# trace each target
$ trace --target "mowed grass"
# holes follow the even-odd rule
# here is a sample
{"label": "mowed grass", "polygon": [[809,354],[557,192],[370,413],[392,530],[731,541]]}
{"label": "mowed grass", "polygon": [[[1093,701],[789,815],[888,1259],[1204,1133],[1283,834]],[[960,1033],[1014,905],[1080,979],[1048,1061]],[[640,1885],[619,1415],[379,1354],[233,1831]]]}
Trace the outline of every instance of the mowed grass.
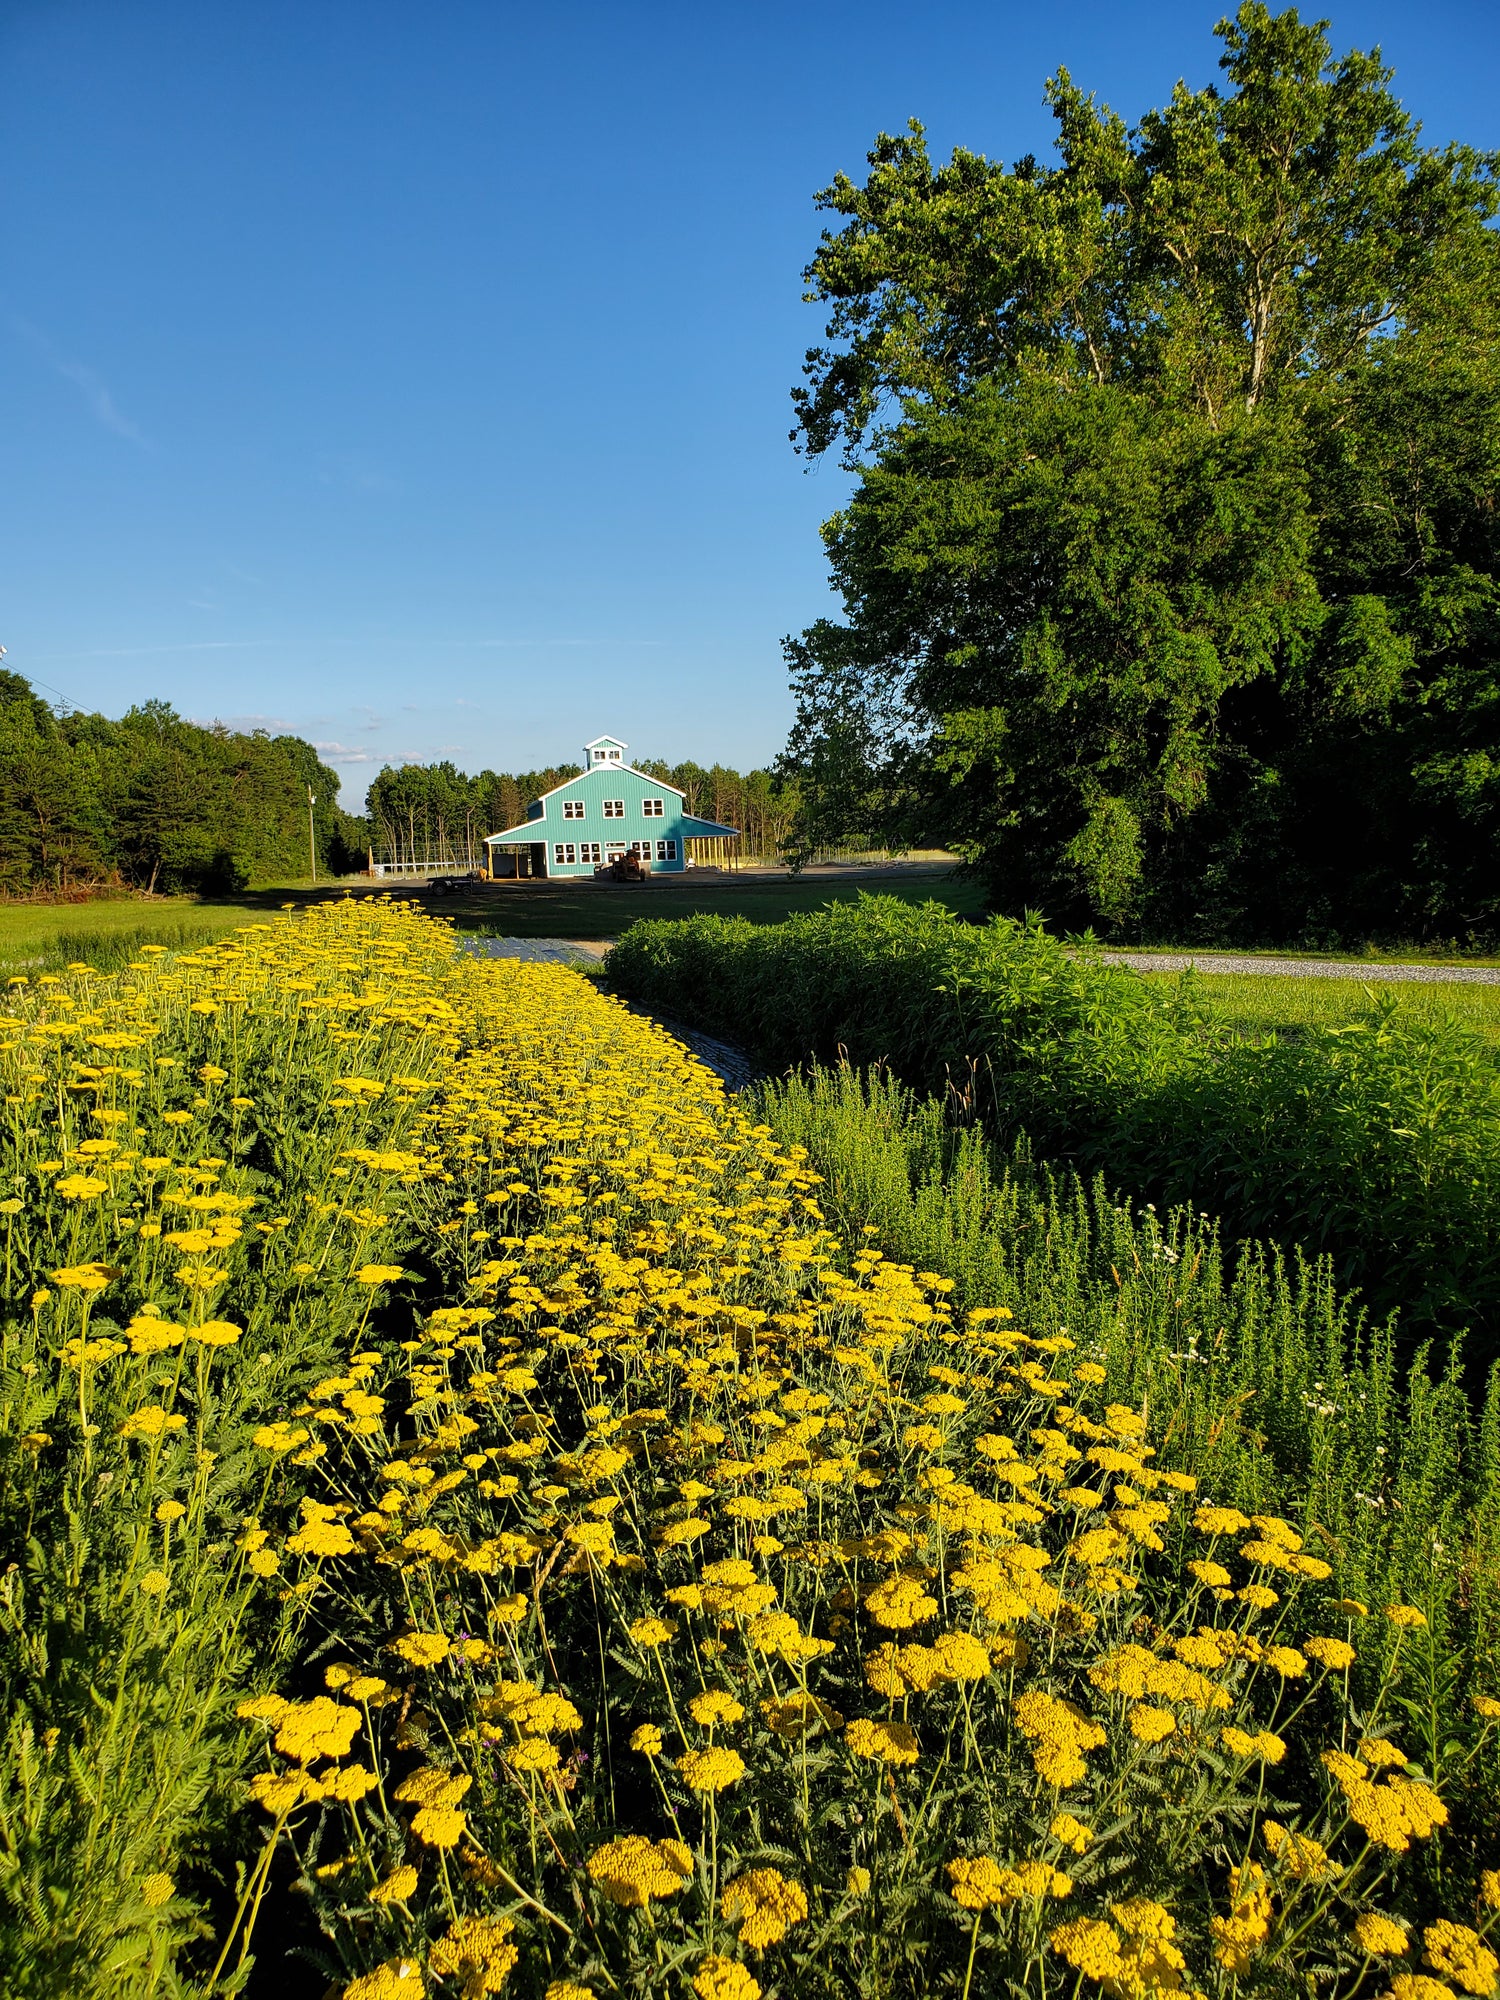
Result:
{"label": "mowed grass", "polygon": [[849,875],[819,875],[798,880],[694,871],[679,879],[656,878],[640,885],[616,885],[593,881],[500,883],[433,900],[428,906],[437,914],[449,916],[464,930],[499,936],[568,938],[584,940],[614,938],[639,918],[677,919],[704,914],[741,917],[766,925],[871,891],[913,903],[937,902],[958,914],[978,915],[983,905],[981,885],[956,879],[945,868],[912,865]]}
{"label": "mowed grass", "polygon": [[[1381,981],[1377,972],[1367,980],[1278,975],[1192,974],[1193,988],[1217,1018],[1227,1023],[1240,1039],[1262,1042],[1273,1035],[1286,1038],[1312,1026],[1335,1025],[1366,1013],[1377,999],[1394,998],[1408,1015],[1438,1019],[1450,1017],[1500,1047],[1500,984],[1448,981]],[[1165,972],[1140,975],[1153,980],[1172,980],[1181,976]]]}
{"label": "mowed grass", "polygon": [[[844,878],[822,874],[797,881],[695,871],[683,878],[626,886],[583,881],[503,883],[439,897],[394,884],[382,890],[362,879],[325,885],[270,884],[230,900],[124,897],[77,904],[45,905],[18,903],[0,905],[0,976],[49,970],[79,959],[109,969],[124,964],[145,943],[188,949],[265,918],[286,904],[382,893],[411,897],[462,931],[480,935],[612,939],[638,919],[720,914],[768,924],[872,891],[914,903],[937,902],[961,915],[978,915],[982,905],[981,887],[931,865],[911,864]],[[1255,1041],[1354,1018],[1368,1010],[1373,995],[1392,995],[1411,1014],[1453,1017],[1500,1048],[1500,983],[1386,981],[1374,965],[1367,979],[1197,973],[1195,989],[1240,1038]],[[1146,973],[1148,979],[1176,979],[1177,973]]]}
{"label": "mowed grass", "polygon": [[798,881],[697,871],[679,880],[655,879],[641,885],[535,881],[489,885],[439,896],[405,883],[376,885],[363,878],[317,886],[270,884],[230,899],[120,897],[82,904],[0,904],[0,974],[44,971],[77,959],[110,969],[124,963],[144,944],[189,948],[266,917],[290,902],[299,906],[352,894],[408,898],[467,932],[493,936],[576,938],[586,940],[614,938],[641,916],[677,918],[702,913],[743,916],[757,923],[770,923],[872,890],[916,903],[935,901],[960,914],[978,914],[983,893],[977,884],[954,880],[944,867],[915,864],[843,876],[821,874]]}
{"label": "mowed grass", "polygon": [[17,903],[0,906],[0,971],[12,974],[46,969],[75,959],[108,966],[123,962],[143,944],[160,944],[170,949],[195,946],[259,918],[260,911],[243,903],[206,903],[190,897],[153,899],[121,898],[74,904],[44,905]]}

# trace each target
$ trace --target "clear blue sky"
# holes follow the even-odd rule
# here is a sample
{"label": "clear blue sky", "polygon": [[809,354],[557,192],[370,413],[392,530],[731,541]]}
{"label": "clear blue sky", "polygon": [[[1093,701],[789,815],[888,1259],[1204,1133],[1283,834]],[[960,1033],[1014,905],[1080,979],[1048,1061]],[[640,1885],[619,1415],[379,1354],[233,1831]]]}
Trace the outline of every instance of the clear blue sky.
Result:
{"label": "clear blue sky", "polygon": [[[1214,5],[1155,0],[1037,6],[977,0],[520,6],[463,0],[0,0],[0,636],[14,668],[107,713],[158,695],[194,718],[294,729],[323,745],[353,805],[382,761],[448,755],[469,769],[551,763],[607,729],[645,753],[752,764],[775,755],[790,717],[779,639],[831,608],[816,529],[845,489],[832,466],[808,473],[787,444],[790,388],[820,324],[799,283],[819,228],[810,197],[841,168],[858,173],[873,135],[919,115],[940,153],[959,142],[1006,160],[1052,144],[1040,86],[1060,62],[1132,120],[1182,76],[1198,85],[1215,75]],[[1335,46],[1381,44],[1429,138],[1500,147],[1500,40],[1493,0],[1354,0],[1333,12]]]}

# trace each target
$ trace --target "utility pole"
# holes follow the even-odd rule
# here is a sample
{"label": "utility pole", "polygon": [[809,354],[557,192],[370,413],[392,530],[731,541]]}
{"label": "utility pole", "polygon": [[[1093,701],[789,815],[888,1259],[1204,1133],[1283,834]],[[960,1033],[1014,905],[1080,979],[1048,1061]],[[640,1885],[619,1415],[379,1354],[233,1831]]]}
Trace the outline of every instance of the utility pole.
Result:
{"label": "utility pole", "polygon": [[307,789],[308,806],[310,873],[312,884],[316,885],[317,878],[316,869],[316,854],[313,811],[315,800],[315,792],[309,785]]}

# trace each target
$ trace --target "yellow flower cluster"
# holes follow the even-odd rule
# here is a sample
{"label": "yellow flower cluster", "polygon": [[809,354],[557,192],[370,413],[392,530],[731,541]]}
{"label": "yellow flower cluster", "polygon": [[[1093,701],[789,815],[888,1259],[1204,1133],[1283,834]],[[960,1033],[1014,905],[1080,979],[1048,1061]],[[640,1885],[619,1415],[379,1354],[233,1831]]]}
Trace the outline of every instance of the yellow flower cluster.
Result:
{"label": "yellow flower cluster", "polygon": [[1086,1978],[1100,1985],[1113,2000],[1143,2000],[1149,1993],[1182,1991],[1186,1960],[1175,1943],[1176,1921],[1161,1904],[1150,1899],[1138,1898],[1109,1906],[1109,1921],[1083,1918],[1053,1929],[1048,1940],[1052,1949]]}
{"label": "yellow flower cluster", "polygon": [[[37,1276],[91,1268],[101,1285],[51,1280],[74,1393],[142,1368],[152,1391],[118,1413],[119,1450],[182,1453],[199,1381],[250,1380],[268,1325],[226,1288],[269,1270],[340,1329],[340,1348],[246,1420],[267,1495],[233,1531],[240,1572],[328,1672],[326,1697],[258,1696],[242,1712],[266,1726],[267,1762],[251,1792],[293,1839],[306,1890],[356,1975],[346,2000],[422,1990],[645,1991],[666,1959],[704,2000],[754,2000],[761,1973],[778,1991],[810,1990],[813,1951],[847,1969],[895,1898],[923,1924],[938,1989],[955,1905],[973,1914],[960,1949],[990,1955],[981,1991],[1033,1978],[1050,1898],[1082,1913],[1050,1931],[1050,1951],[1113,1996],[1183,1988],[1251,1963],[1293,1907],[1326,1896],[1358,1967],[1356,1914],[1385,1889],[1396,1854],[1444,1824],[1443,1798],[1377,1749],[1386,1721],[1350,1715],[1344,1684],[1355,1654],[1323,1589],[1330,1572],[1293,1523],[1197,1500],[1193,1475],[1160,1467],[1144,1412],[1119,1402],[1067,1332],[1025,1328],[999,1307],[956,1315],[946,1282],[827,1229],[815,1177],[672,1039],[564,969],[465,960],[423,920],[372,904],[253,936],[152,975],[152,1007],[202,1008],[192,1071],[161,1101],[190,1119],[167,1172],[67,1149],[61,1164],[104,1189],[47,1195],[63,1218]],[[236,1070],[229,1028],[264,1008],[335,1053],[319,1106],[329,1144],[294,1216],[187,1137],[230,1091],[266,1105],[274,1092]],[[1243,1829],[1248,1851],[1216,1913],[1164,1874],[1175,1795]],[[101,1324],[120,1244],[93,1221],[128,1183],[163,1310]],[[1267,1820],[1244,1763],[1315,1772],[1327,1743],[1331,1785]],[[1427,1951],[1479,1977],[1484,1961],[1443,1934]],[[1345,1821],[1404,1832],[1364,1859]]]}
{"label": "yellow flower cluster", "polygon": [[758,1951],[781,1940],[792,1926],[806,1920],[809,1906],[804,1890],[772,1867],[748,1870],[728,1885],[721,1900],[725,1919],[738,1924],[740,1942]]}

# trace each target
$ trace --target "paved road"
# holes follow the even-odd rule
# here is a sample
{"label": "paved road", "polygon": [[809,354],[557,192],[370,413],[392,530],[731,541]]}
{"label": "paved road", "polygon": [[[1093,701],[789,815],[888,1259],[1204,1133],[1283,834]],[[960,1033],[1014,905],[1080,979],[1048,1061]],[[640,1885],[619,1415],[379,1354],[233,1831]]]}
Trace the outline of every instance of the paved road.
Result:
{"label": "paved road", "polygon": [[[1107,961],[1151,972],[1173,972],[1195,967],[1202,972],[1304,978],[1336,978],[1380,985],[1403,982],[1500,984],[1500,967],[1299,959],[1283,959],[1212,952],[1155,952],[1107,949],[1100,955]],[[538,962],[599,963],[614,940],[516,939],[465,939],[466,948],[485,955]]]}
{"label": "paved road", "polygon": [[1500,968],[1426,964],[1401,964],[1367,960],[1343,962],[1239,956],[1226,953],[1107,951],[1100,954],[1106,961],[1152,972],[1178,972],[1192,967],[1204,973],[1357,980],[1367,984],[1382,985],[1399,982],[1500,984]]}
{"label": "paved road", "polygon": [[460,941],[465,949],[476,955],[535,963],[598,964],[615,940],[572,940],[549,938],[526,939],[506,938],[483,938],[463,936]]}
{"label": "paved road", "polygon": [[[1355,979],[1367,984],[1402,982],[1500,984],[1500,968],[1261,958],[1219,953],[1158,953],[1107,951],[1102,954],[1106,961],[1152,972],[1172,972],[1194,967],[1203,972],[1310,978]],[[520,961],[590,967],[601,963],[613,940],[478,938],[463,938],[464,948],[477,955]],[[652,1016],[718,1075],[730,1091],[742,1089],[763,1074],[744,1050],[687,1028],[666,1016]]]}

